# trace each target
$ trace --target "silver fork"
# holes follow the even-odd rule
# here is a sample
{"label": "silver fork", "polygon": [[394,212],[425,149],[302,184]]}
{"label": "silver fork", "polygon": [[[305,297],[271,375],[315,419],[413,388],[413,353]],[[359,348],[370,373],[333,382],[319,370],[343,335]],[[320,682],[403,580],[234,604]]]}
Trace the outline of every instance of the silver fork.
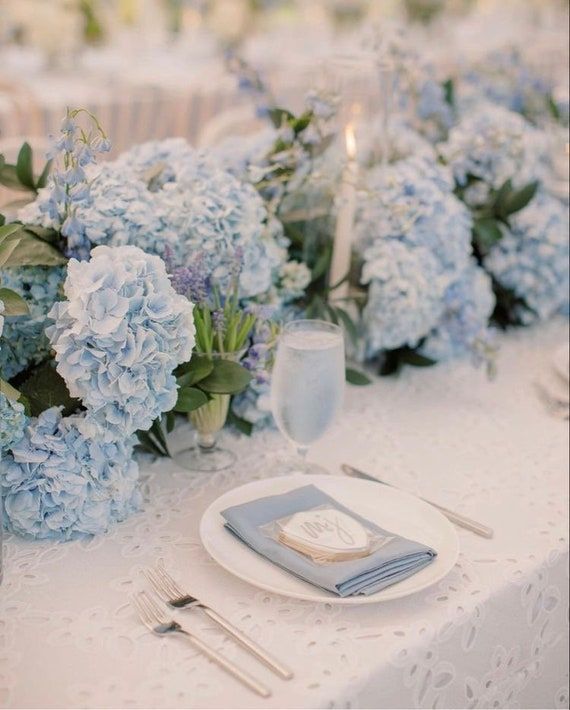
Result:
{"label": "silver fork", "polygon": [[271,696],[271,692],[268,688],[220,654],[193,634],[183,628],[175,620],[169,619],[155,602],[144,591],[132,595],[131,600],[143,624],[156,635],[164,635],[170,633],[177,633],[182,634],[201,652],[209,659],[214,662],[260,696],[266,698]]}
{"label": "silver fork", "polygon": [[175,581],[162,566],[158,566],[154,569],[145,569],[144,573],[158,595],[170,606],[177,609],[184,609],[199,608],[213,621],[237,642],[252,654],[267,667],[282,678],[287,680],[293,678],[293,674],[291,670],[275,659],[271,655],[210,607],[184,591]]}

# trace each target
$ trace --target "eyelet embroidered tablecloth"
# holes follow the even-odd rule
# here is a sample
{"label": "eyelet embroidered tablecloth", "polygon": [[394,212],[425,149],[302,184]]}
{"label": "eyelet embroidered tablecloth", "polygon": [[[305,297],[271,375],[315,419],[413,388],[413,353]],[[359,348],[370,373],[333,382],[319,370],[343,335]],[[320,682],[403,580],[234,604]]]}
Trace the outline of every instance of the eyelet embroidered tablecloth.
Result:
{"label": "eyelet embroidered tablecloth", "polygon": [[[455,568],[441,583],[409,598],[376,605],[349,608],[298,601],[271,595],[233,578],[211,560],[201,546],[197,529],[203,511],[220,493],[256,477],[276,475],[287,448],[277,432],[263,432],[250,439],[228,436],[227,444],[236,450],[239,462],[235,469],[215,474],[189,474],[167,460],[143,465],[146,509],[102,538],[63,544],[29,542],[6,535],[4,543],[4,581],[0,589],[0,704],[5,707],[423,707],[568,707],[568,423],[548,415],[532,385],[550,365],[554,349],[567,338],[567,322],[561,320],[502,336],[498,378],[492,382],[464,361],[418,370],[406,369],[399,378],[378,380],[372,387],[348,388],[344,413],[337,425],[311,452],[312,458],[336,473],[343,460],[494,527],[496,534],[490,542],[460,529],[461,555]],[[289,682],[279,680],[230,643],[196,610],[181,617],[208,641],[271,685],[274,695],[268,700],[258,699],[195,652],[183,639],[153,637],[138,621],[128,602],[129,592],[146,586],[140,570],[160,558],[179,580],[295,669],[296,677]]]}

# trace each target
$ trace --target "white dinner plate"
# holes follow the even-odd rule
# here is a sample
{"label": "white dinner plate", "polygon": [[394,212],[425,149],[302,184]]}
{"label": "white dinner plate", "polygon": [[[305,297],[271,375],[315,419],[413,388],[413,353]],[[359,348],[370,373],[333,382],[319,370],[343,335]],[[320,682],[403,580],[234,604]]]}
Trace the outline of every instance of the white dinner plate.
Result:
{"label": "white dinner plate", "polygon": [[[281,595],[310,601],[344,604],[364,604],[396,599],[415,593],[438,582],[453,568],[459,553],[458,537],[451,523],[436,509],[408,493],[373,482],[340,476],[324,475],[294,475],[254,481],[229,491],[213,502],[205,512],[200,522],[200,536],[205,548],[217,563],[237,577],[259,588]],[[249,548],[224,527],[224,520],[220,512],[228,507],[266,496],[283,493],[308,484],[313,484],[350,509],[390,531],[423,543],[434,548],[438,554],[434,562],[410,577],[373,595],[361,595],[343,598],[314,586],[283,570]]]}

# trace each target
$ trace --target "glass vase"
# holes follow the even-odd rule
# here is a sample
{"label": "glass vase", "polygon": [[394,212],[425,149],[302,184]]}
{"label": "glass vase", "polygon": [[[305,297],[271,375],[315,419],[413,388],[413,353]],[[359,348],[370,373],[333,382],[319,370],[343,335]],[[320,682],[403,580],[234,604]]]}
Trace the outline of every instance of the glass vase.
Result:
{"label": "glass vase", "polygon": [[[228,414],[231,396],[227,394],[213,394],[208,402],[187,415],[197,433],[197,439],[194,446],[179,451],[174,457],[177,463],[184,468],[191,471],[214,472],[226,469],[232,466],[236,460],[236,456],[233,451],[219,446],[219,434],[226,422]],[[244,350],[232,353],[214,353],[212,358],[230,360],[238,362],[244,354]]]}

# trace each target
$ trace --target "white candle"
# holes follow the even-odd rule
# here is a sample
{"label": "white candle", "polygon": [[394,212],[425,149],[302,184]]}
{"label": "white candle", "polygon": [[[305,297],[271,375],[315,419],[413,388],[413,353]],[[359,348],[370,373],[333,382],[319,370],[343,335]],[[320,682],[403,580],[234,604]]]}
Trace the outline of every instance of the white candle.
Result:
{"label": "white candle", "polygon": [[[356,143],[353,125],[349,123],[345,129],[345,134],[347,161],[343,174],[340,191],[336,227],[331,264],[329,282],[332,287],[346,277],[350,269],[351,261],[352,235],[356,205],[356,186],[357,176]],[[349,283],[347,278],[343,283],[332,290],[330,296],[330,301],[346,299],[349,294]]]}

